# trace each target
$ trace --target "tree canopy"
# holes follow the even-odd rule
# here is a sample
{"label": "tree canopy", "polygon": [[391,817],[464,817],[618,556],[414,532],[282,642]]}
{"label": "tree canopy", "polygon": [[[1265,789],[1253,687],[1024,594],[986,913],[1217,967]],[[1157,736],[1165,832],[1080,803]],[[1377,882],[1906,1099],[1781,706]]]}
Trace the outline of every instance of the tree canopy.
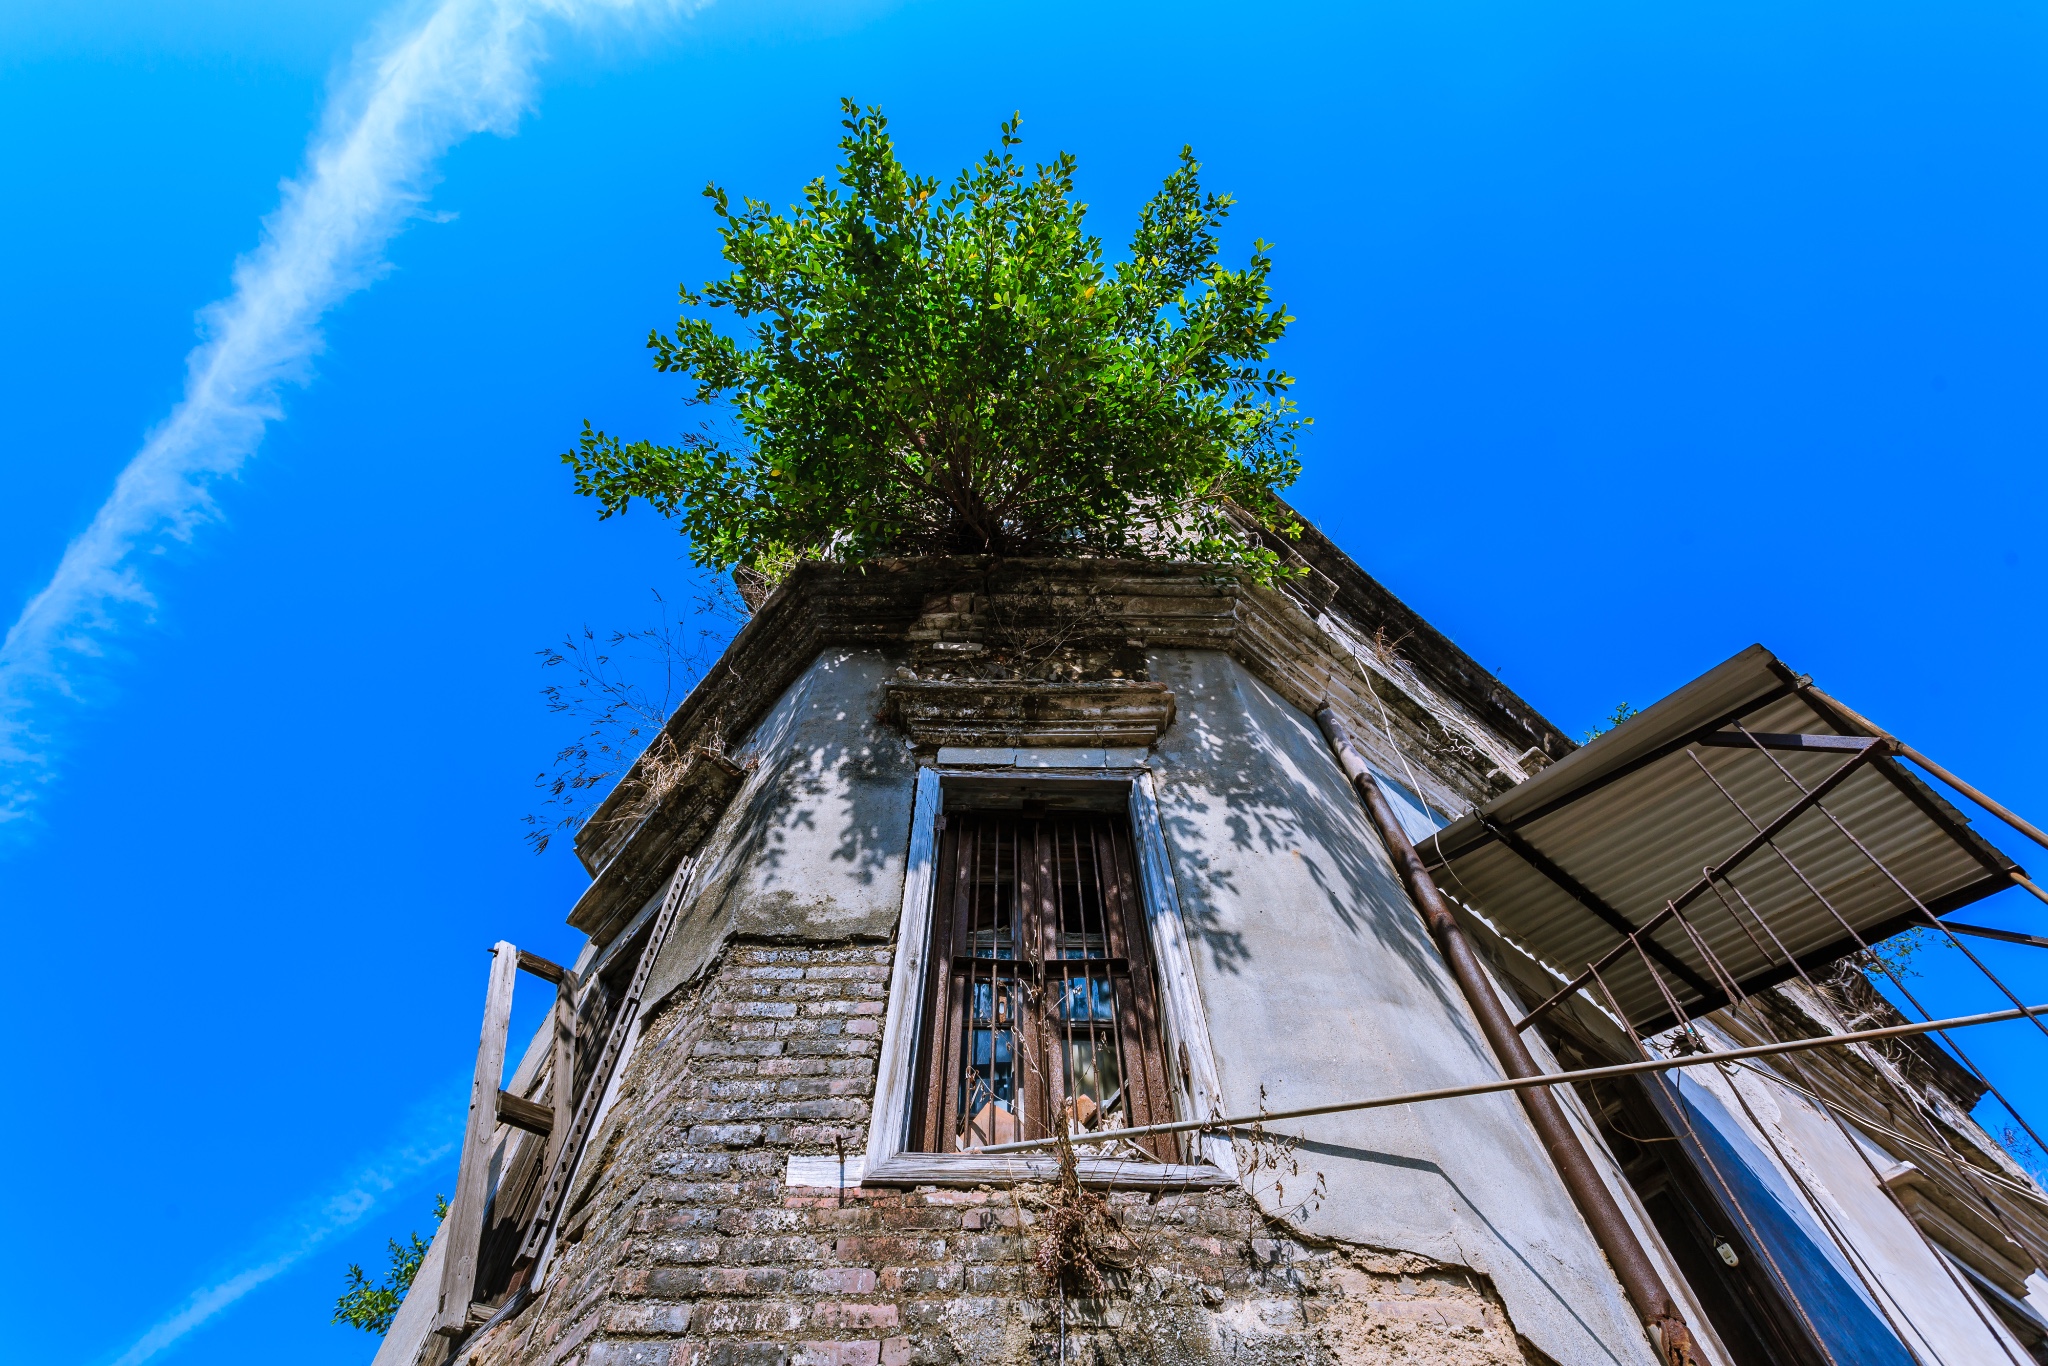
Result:
{"label": "tree canopy", "polygon": [[[1029,170],[1018,160],[1019,119],[1001,125],[1000,144],[944,186],[902,167],[882,112],[846,101],[837,184],[817,178],[786,214],[708,186],[731,275],[680,294],[686,310],[672,335],[650,334],[656,369],[692,380],[692,400],[718,413],[675,445],[622,441],[586,424],[578,449],[561,457],[608,517],[639,498],[679,521],[698,564],[779,574],[798,558],[925,554],[1160,556],[1235,565],[1267,581],[1282,571],[1277,556],[1232,524],[1232,504],[1283,534],[1299,531],[1274,495],[1299,473],[1290,376],[1265,364],[1292,319],[1271,297],[1269,246],[1257,241],[1243,270],[1217,264],[1217,232],[1233,200],[1203,190],[1191,148],[1142,210],[1125,259],[1110,265],[1074,194],[1075,158],[1064,153]],[[745,325],[718,325],[720,308]]]}

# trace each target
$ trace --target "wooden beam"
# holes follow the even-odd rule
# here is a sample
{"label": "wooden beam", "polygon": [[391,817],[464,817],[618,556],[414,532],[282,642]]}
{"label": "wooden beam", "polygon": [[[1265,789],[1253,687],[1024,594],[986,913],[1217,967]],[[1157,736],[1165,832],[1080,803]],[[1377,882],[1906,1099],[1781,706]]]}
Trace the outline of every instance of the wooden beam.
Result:
{"label": "wooden beam", "polygon": [[1954,933],[1982,937],[2000,941],[2030,946],[2048,948],[2048,939],[2022,933],[1963,923],[1944,919],[1945,926]]}
{"label": "wooden beam", "polygon": [[447,1221],[448,1250],[444,1260],[434,1332],[456,1339],[468,1332],[469,1309],[477,1276],[484,1219],[488,1200],[490,1150],[498,1123],[499,1099],[519,954],[515,946],[502,940],[494,948],[455,1197]]}
{"label": "wooden beam", "polygon": [[[597,1056],[594,1068],[566,1129],[558,1129],[559,1146],[551,1134],[555,1161],[515,1262],[515,1270],[525,1271],[538,1259],[563,1198],[626,1041],[637,1021],[641,995],[673,922],[692,883],[696,862],[686,857],[675,869],[631,980],[619,1002],[615,1022]],[[597,975],[594,965],[586,974],[594,980]]]}
{"label": "wooden beam", "polygon": [[520,970],[557,985],[573,979],[574,974],[568,969],[528,951],[520,950],[517,955],[517,965]]}
{"label": "wooden beam", "polygon": [[553,1108],[501,1089],[497,1094],[497,1121],[545,1137],[550,1135],[554,1128],[555,1117]]}
{"label": "wooden beam", "polygon": [[1697,737],[1695,742],[1703,746],[1751,749],[1759,748],[1786,751],[1858,751],[1875,743],[1870,737],[1820,734],[1801,734],[1715,731]]}

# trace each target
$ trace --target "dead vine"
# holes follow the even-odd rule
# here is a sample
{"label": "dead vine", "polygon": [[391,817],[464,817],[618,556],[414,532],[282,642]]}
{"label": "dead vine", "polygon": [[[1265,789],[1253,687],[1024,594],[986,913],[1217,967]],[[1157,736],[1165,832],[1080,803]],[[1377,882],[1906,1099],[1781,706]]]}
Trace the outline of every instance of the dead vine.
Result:
{"label": "dead vine", "polygon": [[1077,1154],[1068,1133],[1072,1122],[1071,1103],[1055,1133],[1058,1170],[1054,1180],[1034,1193],[1039,1212],[1034,1265],[1046,1295],[1086,1294],[1097,1298],[1109,1292],[1112,1276],[1131,1268],[1135,1246],[1106,1196],[1080,1183]]}
{"label": "dead vine", "polygon": [[[1297,1155],[1300,1137],[1269,1132],[1261,1121],[1230,1135],[1242,1183],[1252,1200],[1245,1233],[1247,1255],[1258,1228],[1268,1220],[1300,1221],[1313,1213],[1327,1196],[1326,1174],[1315,1171],[1306,1191],[1302,1191],[1302,1167]],[[1266,1090],[1260,1087],[1259,1107],[1262,1112],[1266,1109]],[[1297,1194],[1290,1204],[1287,1182],[1293,1181]],[[1266,1196],[1271,1195],[1270,1210]]]}
{"label": "dead vine", "polygon": [[555,834],[581,826],[607,798],[614,779],[635,785],[612,822],[634,820],[675,785],[688,760],[662,728],[673,710],[706,674],[746,616],[728,589],[716,587],[699,598],[687,615],[675,614],[658,591],[652,593],[658,618],[651,627],[600,634],[587,627],[536,653],[544,669],[565,671],[568,677],[540,689],[547,711],[570,719],[580,732],[554,755],[550,768],[536,776],[535,785],[544,792],[540,811],[524,816],[526,842],[538,853],[545,851]]}

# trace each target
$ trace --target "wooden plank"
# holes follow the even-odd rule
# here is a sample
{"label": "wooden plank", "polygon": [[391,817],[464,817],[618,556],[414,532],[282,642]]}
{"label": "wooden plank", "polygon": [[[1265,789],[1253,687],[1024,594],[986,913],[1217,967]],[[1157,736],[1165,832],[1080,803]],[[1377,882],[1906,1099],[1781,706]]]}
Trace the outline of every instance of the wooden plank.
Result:
{"label": "wooden plank", "polygon": [[944,934],[950,947],[933,962],[944,994],[937,999],[944,1014],[934,1014],[933,1071],[931,1075],[936,1120],[925,1128],[925,1147],[950,1152],[964,1128],[960,1094],[965,1074],[971,1070],[972,1055],[963,1053],[966,1015],[975,982],[972,965],[964,982],[958,979],[951,964],[967,954],[977,899],[981,841],[989,825],[983,820],[954,819],[945,832],[955,873],[954,900],[944,909],[938,932]]}
{"label": "wooden plank", "polygon": [[576,1004],[573,977],[558,984],[556,1004],[553,1018],[554,1032],[550,1087],[553,1110],[553,1120],[545,1160],[545,1169],[552,1171],[574,1119],[576,1100],[574,1083],[576,1064],[577,1027]]}
{"label": "wooden plank", "polygon": [[518,967],[518,949],[502,940],[494,948],[456,1191],[446,1224],[449,1252],[444,1262],[434,1331],[448,1337],[460,1337],[468,1331],[468,1314],[477,1274],[488,1194],[490,1150],[498,1123],[498,1100],[505,1059],[514,984]]}
{"label": "wooden plank", "polygon": [[560,985],[574,976],[569,969],[525,950],[520,950],[518,954],[518,969],[539,977],[553,984]]}
{"label": "wooden plank", "polygon": [[858,1187],[862,1180],[865,1164],[862,1155],[847,1155],[843,1159],[832,1155],[791,1155],[786,1160],[784,1183],[786,1189],[816,1188],[823,1189]]}
{"label": "wooden plank", "polygon": [[932,894],[940,881],[938,870],[938,772],[920,767],[917,793],[909,817],[909,859],[903,870],[903,908],[898,918],[894,960],[889,967],[889,1002],[883,1024],[883,1047],[874,1080],[874,1109],[868,1125],[867,1166],[896,1156],[909,1141],[911,1107],[919,1097],[930,1101],[930,1083],[918,1086],[918,1034],[928,1007],[926,960],[932,951]]}
{"label": "wooden plank", "polygon": [[[1150,948],[1143,918],[1131,845],[1126,831],[1110,826],[1103,831],[1103,845],[1110,857],[1109,868],[1116,894],[1117,916],[1122,923],[1131,961],[1128,977],[1121,987],[1129,1000],[1132,1047],[1126,1051],[1125,1085],[1139,1087],[1135,1094],[1143,1099],[1133,1113],[1160,1117],[1156,1119],[1137,1118],[1136,1123],[1160,1122],[1174,1111],[1165,1060],[1166,1044],[1160,1021],[1156,985],[1149,961]],[[1179,1142],[1142,1144],[1164,1163],[1176,1158]]]}
{"label": "wooden plank", "polygon": [[[1219,1075],[1193,962],[1193,949],[1164,838],[1153,777],[1149,772],[1136,775],[1130,785],[1129,810],[1134,848],[1166,1025],[1166,1043],[1186,1056],[1185,1068],[1191,1114],[1198,1116],[1218,1113],[1222,1103]],[[1237,1172],[1235,1154],[1228,1136],[1202,1133],[1194,1140],[1200,1156],[1234,1178]]]}
{"label": "wooden plank", "polygon": [[497,1094],[497,1121],[544,1137],[551,1134],[555,1125],[554,1108],[501,1089]]}
{"label": "wooden plank", "polygon": [[[940,778],[931,768],[920,769],[910,871],[907,875],[876,1096],[867,1154],[868,1166],[884,1160],[907,1147],[937,1149],[944,1144],[944,1099],[950,1057],[940,1022],[950,1014],[954,917],[946,907],[957,894],[960,836],[945,829]],[[911,1106],[900,1116],[895,1110],[908,1100]]]}
{"label": "wooden plank", "polygon": [[1800,734],[1714,731],[1694,738],[1693,742],[1705,747],[1722,747],[1754,750],[1758,748],[1787,751],[1854,751],[1866,748],[1874,742],[1869,737],[1822,734]]}

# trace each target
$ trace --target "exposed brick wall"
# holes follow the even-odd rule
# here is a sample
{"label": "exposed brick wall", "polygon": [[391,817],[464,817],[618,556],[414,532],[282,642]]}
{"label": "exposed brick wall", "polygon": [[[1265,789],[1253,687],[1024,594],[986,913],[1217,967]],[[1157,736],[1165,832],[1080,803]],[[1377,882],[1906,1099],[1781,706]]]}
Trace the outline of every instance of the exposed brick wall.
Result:
{"label": "exposed brick wall", "polygon": [[786,1191],[781,1180],[789,1153],[863,1152],[891,953],[883,947],[739,945],[650,1019],[612,1112],[592,1143],[563,1218],[568,1241],[535,1302],[464,1350],[472,1366],[937,1366],[1054,1361],[1077,1363],[1437,1363],[1476,1366],[1533,1361],[1480,1277],[1404,1254],[1308,1245],[1275,1229],[1240,1190],[1111,1197],[1138,1253],[1109,1295],[1084,1301],[1047,1298],[1033,1268],[1034,1197],[1031,1191],[862,1188],[846,1192]]}

